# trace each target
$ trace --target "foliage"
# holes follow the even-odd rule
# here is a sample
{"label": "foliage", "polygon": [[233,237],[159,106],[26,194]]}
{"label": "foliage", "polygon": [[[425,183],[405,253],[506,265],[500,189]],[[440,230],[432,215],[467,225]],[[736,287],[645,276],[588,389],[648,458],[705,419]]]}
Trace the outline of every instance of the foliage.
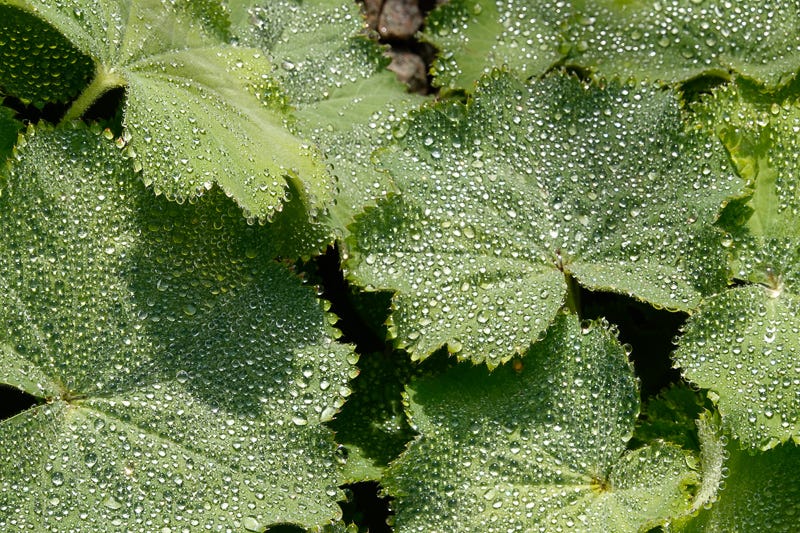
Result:
{"label": "foliage", "polygon": [[[352,484],[379,483],[395,514],[385,527],[403,531],[785,531],[797,523],[800,428],[799,279],[800,28],[796,2],[641,1],[453,0],[431,11],[422,37],[440,49],[433,71],[438,98],[407,94],[387,70],[382,48],[369,39],[357,5],[348,0],[201,0],[0,0],[0,398],[18,390],[25,404],[0,422],[0,529],[11,531],[264,531],[297,527],[311,531],[358,531]],[[655,391],[643,366],[660,340],[619,332],[644,327],[633,316],[616,326],[605,319],[633,306],[599,304],[598,293],[651,306],[656,316],[684,317],[670,362],[677,371],[668,388]],[[119,108],[97,113],[104,94],[120,93]]]}

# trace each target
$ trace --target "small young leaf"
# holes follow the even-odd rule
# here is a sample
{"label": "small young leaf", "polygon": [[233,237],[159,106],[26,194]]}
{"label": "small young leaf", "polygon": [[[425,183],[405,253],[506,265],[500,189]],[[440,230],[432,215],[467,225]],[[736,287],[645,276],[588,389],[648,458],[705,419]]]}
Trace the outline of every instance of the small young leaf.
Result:
{"label": "small young leaf", "polygon": [[461,358],[496,365],[523,351],[547,328],[575,279],[590,288],[627,294],[662,307],[690,310],[697,306],[702,294],[717,291],[726,283],[726,264],[718,232],[710,227],[724,199],[739,188],[742,182],[727,169],[723,146],[698,131],[685,131],[676,101],[670,93],[639,86],[585,87],[569,76],[555,76],[524,83],[505,73],[485,78],[468,106],[446,102],[417,114],[408,131],[381,160],[402,193],[367,212],[351,227],[353,256],[346,266],[355,280],[363,286],[397,291],[392,319],[400,344],[410,347],[419,359],[445,344]]}
{"label": "small young leaf", "polygon": [[8,167],[7,163],[13,152],[13,148],[17,141],[19,133],[24,125],[15,119],[13,111],[5,107],[0,106],[0,178],[5,177],[7,173]]}
{"label": "small young leaf", "polygon": [[346,446],[349,452],[347,469],[348,481],[379,480],[383,470],[389,462],[398,456],[413,436],[401,404],[401,393],[412,372],[408,359],[401,360],[405,353],[366,353],[359,357],[359,375],[352,383],[353,394],[344,408],[329,425],[336,433],[338,442]]}
{"label": "small young leaf", "polygon": [[54,132],[36,131],[20,151],[6,190],[0,198],[0,348],[0,380],[42,399],[42,403],[0,424],[0,529],[69,530],[133,530],[243,528],[258,532],[273,523],[323,524],[338,517],[338,486],[342,481],[332,432],[323,426],[343,404],[352,367],[350,350],[339,343],[311,289],[274,261],[269,228],[248,226],[236,205],[215,188],[193,205],[180,206],[152,195],[135,177],[128,161],[115,157],[113,146],[87,131],[62,128]]}
{"label": "small young leaf", "polygon": [[702,394],[683,385],[675,385],[663,391],[657,396],[649,398],[643,408],[632,441],[637,444],[643,444],[659,438],[680,446],[685,449],[699,451],[700,444],[694,422],[703,411],[704,401]]}
{"label": "small young leaf", "polygon": [[410,447],[390,468],[384,483],[388,492],[396,498],[398,531],[541,531],[632,532],[655,526],[687,510],[690,499],[685,486],[696,478],[687,465],[688,453],[660,441],[634,451],[624,451],[638,412],[638,391],[626,353],[607,326],[599,322],[582,328],[575,315],[560,314],[544,340],[534,346],[518,365],[504,365],[488,375],[487,368],[462,365],[438,377],[422,379],[408,390],[411,422],[420,434]]}

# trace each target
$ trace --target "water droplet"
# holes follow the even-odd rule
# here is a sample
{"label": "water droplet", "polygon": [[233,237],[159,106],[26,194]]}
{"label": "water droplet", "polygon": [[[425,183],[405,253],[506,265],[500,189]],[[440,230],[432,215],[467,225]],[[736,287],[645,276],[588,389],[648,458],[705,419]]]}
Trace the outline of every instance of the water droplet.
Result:
{"label": "water droplet", "polygon": [[112,510],[117,510],[121,508],[123,504],[113,496],[111,494],[103,500],[103,505],[108,508]]}

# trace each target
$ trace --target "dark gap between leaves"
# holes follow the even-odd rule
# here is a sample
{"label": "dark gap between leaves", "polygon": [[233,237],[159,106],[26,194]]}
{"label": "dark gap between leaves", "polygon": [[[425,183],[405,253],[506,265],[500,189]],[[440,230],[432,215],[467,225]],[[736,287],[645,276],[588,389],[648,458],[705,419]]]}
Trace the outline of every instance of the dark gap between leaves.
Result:
{"label": "dark gap between leaves", "polygon": [[343,513],[342,521],[346,524],[355,523],[359,532],[380,533],[389,533],[393,530],[386,522],[393,513],[390,508],[391,498],[380,495],[381,488],[378,482],[369,481],[343,485],[342,488],[347,496],[346,501],[339,503]]}
{"label": "dark gap between leaves", "polygon": [[292,524],[278,524],[268,527],[265,531],[265,533],[304,533],[308,530],[299,526]]}
{"label": "dark gap between leaves", "polygon": [[[369,32],[373,39],[378,43],[389,46],[392,52],[399,53],[410,53],[419,57],[424,65],[424,84],[420,85],[418,79],[403,80],[410,91],[422,94],[438,94],[439,88],[432,85],[433,79],[431,72],[432,65],[440,52],[433,45],[419,40],[416,36],[425,29],[425,24],[428,15],[439,3],[435,0],[419,0],[416,4],[412,3],[407,4],[408,7],[414,7],[419,9],[419,13],[422,19],[422,24],[410,38],[388,38],[381,36],[377,31]],[[372,27],[376,21],[367,13],[371,10],[372,16],[379,16],[385,4],[384,0],[356,0],[361,4],[365,19]]]}
{"label": "dark gap between leaves", "polygon": [[109,128],[116,138],[122,135],[122,122],[124,105],[126,92],[126,88],[118,87],[107,92],[94,102],[84,114],[82,118],[88,122],[98,122],[105,128]]}
{"label": "dark gap between leaves", "polygon": [[729,73],[724,71],[712,71],[696,76],[679,84],[678,91],[682,96],[682,107],[687,108],[693,104],[699,102],[703,97],[712,93],[714,89],[731,82],[731,77]]}
{"label": "dark gap between leaves", "polygon": [[26,104],[19,99],[13,96],[6,95],[2,105],[9,108],[15,112],[15,118],[25,124],[35,124],[44,121],[56,124],[65,113],[70,104],[52,103],[45,104],[41,109],[32,104]]}
{"label": "dark gap between leaves", "polygon": [[[331,303],[331,310],[339,319],[335,326],[342,332],[341,342],[355,344],[357,353],[364,354],[391,350],[391,346],[386,342],[387,331],[384,325],[390,314],[391,294],[387,292],[358,292],[345,280],[341,267],[338,246],[328,247],[325,253],[306,265],[301,265],[300,269],[308,274],[311,281],[321,286],[321,296]],[[364,316],[369,311],[371,316]],[[374,311],[380,308],[380,312]]]}
{"label": "dark gap between leaves", "polygon": [[42,403],[39,399],[16,388],[5,384],[0,384],[0,420],[8,419],[24,411]]}
{"label": "dark gap between leaves", "polygon": [[681,375],[678,369],[673,368],[670,354],[674,349],[673,340],[679,333],[681,327],[688,318],[688,314],[656,309],[650,305],[621,294],[606,292],[597,292],[581,288],[580,298],[582,311],[581,318],[590,320],[602,317],[619,328],[619,341],[633,347],[630,358],[634,365],[635,371],[641,382],[641,396],[643,401],[670,385],[681,381]]}

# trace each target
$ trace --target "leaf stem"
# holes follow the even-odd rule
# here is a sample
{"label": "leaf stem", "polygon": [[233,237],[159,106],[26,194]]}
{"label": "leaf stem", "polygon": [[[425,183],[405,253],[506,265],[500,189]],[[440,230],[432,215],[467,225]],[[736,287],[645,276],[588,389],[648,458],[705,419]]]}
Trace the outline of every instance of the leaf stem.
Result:
{"label": "leaf stem", "polygon": [[61,125],[68,123],[79,118],[102,96],[107,92],[113,89],[127,86],[127,81],[115,72],[98,63],[95,69],[95,75],[92,81],[72,104],[63,117],[60,122]]}
{"label": "leaf stem", "polygon": [[569,310],[580,318],[582,318],[580,293],[581,291],[580,285],[571,273],[565,270],[564,273],[565,279],[567,286],[566,305]]}

